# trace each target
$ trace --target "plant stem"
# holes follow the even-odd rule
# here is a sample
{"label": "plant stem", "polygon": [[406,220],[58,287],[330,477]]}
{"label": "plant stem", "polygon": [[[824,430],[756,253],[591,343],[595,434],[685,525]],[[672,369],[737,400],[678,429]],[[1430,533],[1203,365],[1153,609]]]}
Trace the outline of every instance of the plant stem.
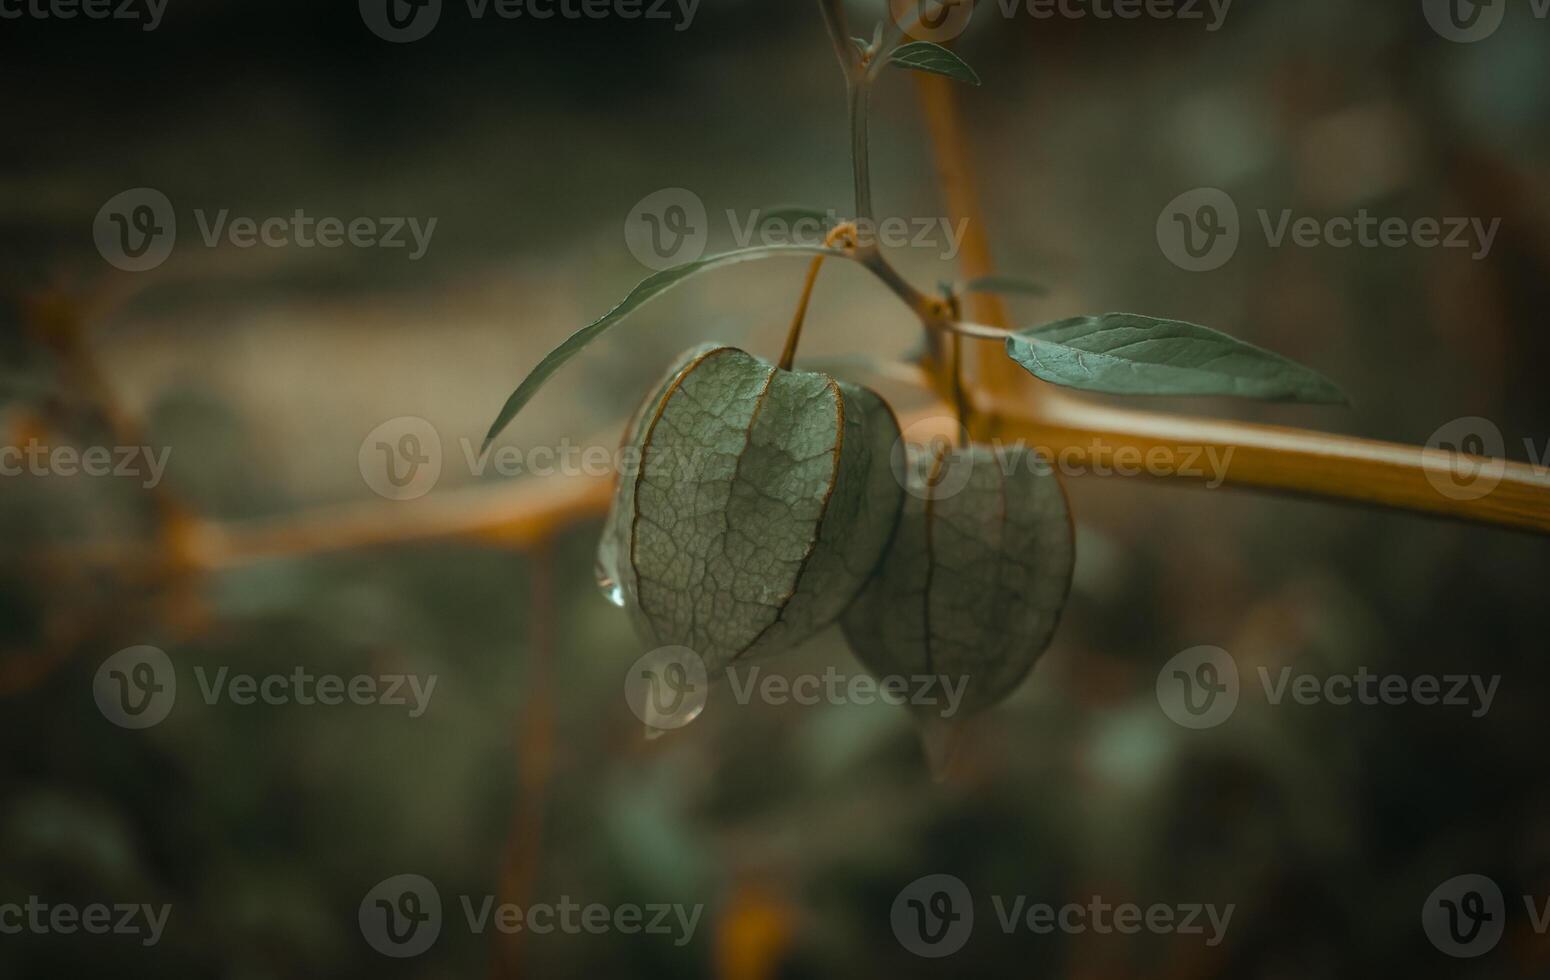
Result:
{"label": "plant stem", "polygon": [[[811,297],[820,271],[826,256],[820,254],[810,263],[797,309],[789,328],[786,343],[779,362],[780,370],[791,370]],[[843,241],[854,245],[856,225],[846,221],[832,229],[825,238],[825,246],[832,246]]]}
{"label": "plant stem", "polygon": [[[1216,474],[1206,460],[1224,461],[1221,486],[1381,506],[1476,523],[1550,533],[1550,477],[1523,463],[1508,463],[1493,492],[1477,499],[1453,499],[1440,494],[1426,477],[1429,472],[1445,473],[1448,459],[1427,459],[1420,447],[1339,436],[1298,429],[1147,412],[1093,404],[1051,391],[1034,406],[1021,397],[981,400],[973,408],[980,418],[993,420],[999,437],[1026,440],[1064,471],[1099,477],[1125,459],[1144,460],[1150,451],[1168,452],[1173,461],[1198,460],[1193,474],[1172,468],[1146,480],[1214,486]],[[606,479],[551,477],[456,491],[413,503],[376,501],[239,524],[206,523],[197,568],[213,572],[265,559],[307,556],[343,550],[458,538],[499,547],[527,548],[562,529],[605,512],[612,494]],[[95,564],[144,561],[143,542],[124,542],[123,547],[71,552],[68,560]],[[939,407],[929,406],[899,419],[902,425],[941,414]],[[923,370],[915,383],[927,385]]]}
{"label": "plant stem", "polygon": [[850,81],[848,85],[849,112],[852,137],[852,152],[856,217],[870,221],[874,218],[870,179],[868,121],[870,82],[868,78],[862,77]]}
{"label": "plant stem", "polygon": [[963,368],[963,336],[955,334],[951,337],[952,373],[952,388],[954,399],[954,406],[959,428],[957,435],[961,447],[968,438],[967,434],[970,418],[969,403],[964,383]]}
{"label": "plant stem", "polygon": [[842,0],[818,0],[834,50],[848,82],[860,71],[858,56],[849,42],[850,33]]}

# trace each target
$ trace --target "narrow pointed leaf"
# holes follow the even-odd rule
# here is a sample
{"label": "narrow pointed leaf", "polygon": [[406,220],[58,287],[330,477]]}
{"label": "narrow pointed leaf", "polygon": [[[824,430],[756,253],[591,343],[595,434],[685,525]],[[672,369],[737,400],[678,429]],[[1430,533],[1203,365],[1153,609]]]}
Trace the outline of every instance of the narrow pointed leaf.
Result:
{"label": "narrow pointed leaf", "polygon": [[890,55],[890,63],[900,67],[941,75],[978,86],[982,82],[974,70],[957,55],[947,48],[929,41],[917,41],[904,44],[894,49]]}
{"label": "narrow pointed leaf", "polygon": [[819,254],[843,257],[845,253],[817,246],[801,245],[772,245],[752,247],[714,255],[658,272],[639,283],[621,302],[602,316],[573,334],[547,355],[508,398],[488,432],[482,447],[483,452],[548,379],[562,366],[591,342],[636,309],[697,273],[716,267],[780,255]]}
{"label": "narrow pointed leaf", "polygon": [[1338,387],[1321,374],[1274,353],[1208,328],[1190,323],[1131,314],[1114,313],[1063,320],[1007,336],[1007,354],[1035,376],[1052,383],[1102,393],[1136,395],[1223,395],[1267,400],[1318,403],[1349,403]]}
{"label": "narrow pointed leaf", "polygon": [[850,40],[860,55],[864,57],[868,53],[869,45],[865,39],[853,36]]}
{"label": "narrow pointed leaf", "polygon": [[1013,276],[986,276],[969,281],[962,286],[960,291],[966,293],[982,293],[1015,294],[1038,296],[1047,296],[1049,291],[1047,287],[1031,280]]}

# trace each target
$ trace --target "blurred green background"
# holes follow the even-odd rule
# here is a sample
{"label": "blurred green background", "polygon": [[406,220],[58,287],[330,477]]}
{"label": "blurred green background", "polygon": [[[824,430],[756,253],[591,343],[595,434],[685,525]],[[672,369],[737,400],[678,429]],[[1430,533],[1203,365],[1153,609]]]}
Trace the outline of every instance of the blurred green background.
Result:
{"label": "blurred green background", "polygon": [[[739,705],[721,688],[694,725],[649,742],[621,696],[626,669],[645,648],[592,584],[596,516],[520,542],[420,540],[187,569],[172,546],[192,515],[236,529],[345,513],[386,537],[432,513],[499,506],[530,478],[472,473],[462,451],[540,356],[647,275],[624,238],[634,204],[664,187],[692,190],[711,215],[711,249],[734,244],[723,214],[792,202],[850,210],[843,88],[814,3],[705,0],[684,31],[663,20],[477,20],[452,2],[426,39],[391,45],[369,33],[353,3],[171,1],[160,24],[26,18],[5,21],[0,172],[0,417],[6,446],[143,444],[171,449],[162,484],[63,475],[0,477],[0,902],[171,904],[163,937],[0,934],[5,976],[826,976],[1271,977],[1543,975],[1550,953],[1518,896],[1550,897],[1543,707],[1550,682],[1540,621],[1550,553],[1532,536],[1315,502],[1093,477],[1067,483],[1078,526],[1077,582],[1056,642],[1015,698],[978,720],[949,779],[932,781],[906,712],[883,705]],[[1003,17],[987,2],[957,46],[986,82],[960,93],[997,266],[1048,282],[1049,297],[1015,301],[1018,323],[1126,309],[1214,325],[1321,369],[1353,396],[1352,410],[1159,401],[1176,408],[1416,443],[1459,416],[1491,419],[1518,460],[1550,438],[1544,374],[1550,253],[1550,23],[1515,5],[1494,37],[1468,45],[1439,38],[1416,1],[1238,0],[1215,32],[1196,21]],[[648,308],[566,368],[501,440],[506,446],[611,445],[635,403],[679,350],[713,338],[774,357],[797,297],[803,263],[784,259],[710,273]],[[1181,271],[1159,249],[1154,226],[1168,201],[1201,185],[1227,189],[1250,224],[1253,212],[1502,218],[1489,256],[1448,249],[1273,248],[1249,230],[1234,260],[1209,274]],[[1201,643],[1231,650],[1250,685],[1252,669],[1500,676],[1491,712],[1419,706],[1291,706],[1246,694],[1228,723],[1200,732],[1170,723],[1153,693],[1160,666]],[[1110,902],[1235,905],[1223,943],[1192,936],[1003,933],[986,895],[1081,903],[1097,893]],[[313,216],[435,216],[429,250],[204,247],[192,211],[285,216],[300,207]],[[388,706],[203,703],[193,669],[239,673],[434,674],[439,683],[422,717]],[[458,902],[503,901],[703,905],[691,942],[656,936],[474,933]],[[918,338],[906,310],[858,269],[829,268],[817,287],[802,354],[904,356]],[[912,81],[892,72],[873,99],[874,188],[883,214],[940,215],[943,207]],[[977,898],[974,936],[950,959],[918,959],[895,939],[889,914],[901,887],[936,872],[960,877]],[[1451,959],[1428,942],[1420,911],[1435,887],[1463,872],[1489,875],[1507,896],[1505,938],[1479,960]],[[93,247],[93,216],[115,193],[156,187],[177,207],[178,245],[149,273],[117,271]],[[178,669],[179,699],[164,722],[140,731],[110,724],[92,697],[99,664],[138,643],[164,648]],[[356,921],[363,895],[403,872],[434,880],[446,914],[434,947],[407,960],[374,952]],[[428,420],[444,446],[442,476],[422,501],[383,500],[362,477],[362,439],[404,415]],[[833,630],[768,667],[789,674],[858,665]],[[895,260],[922,287],[956,272],[931,250],[902,249]],[[882,10],[857,0],[850,13],[861,34]]]}

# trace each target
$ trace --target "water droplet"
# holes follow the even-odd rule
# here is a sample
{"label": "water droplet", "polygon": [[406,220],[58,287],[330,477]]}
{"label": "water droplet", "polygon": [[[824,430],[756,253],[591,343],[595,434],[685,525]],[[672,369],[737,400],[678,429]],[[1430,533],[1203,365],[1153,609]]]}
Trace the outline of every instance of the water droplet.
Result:
{"label": "water droplet", "polygon": [[604,598],[614,606],[623,608],[625,604],[624,592],[622,586],[610,569],[606,568],[600,559],[595,566],[595,573],[597,585]]}
{"label": "water droplet", "polygon": [[645,708],[647,717],[644,723],[645,738],[649,741],[653,741],[674,730],[687,726],[701,715],[704,709],[703,699],[698,703],[681,708],[675,712],[663,712],[649,700]]}
{"label": "water droplet", "polygon": [[960,745],[960,728],[957,722],[929,716],[921,721],[918,732],[933,780],[939,784],[946,781]]}

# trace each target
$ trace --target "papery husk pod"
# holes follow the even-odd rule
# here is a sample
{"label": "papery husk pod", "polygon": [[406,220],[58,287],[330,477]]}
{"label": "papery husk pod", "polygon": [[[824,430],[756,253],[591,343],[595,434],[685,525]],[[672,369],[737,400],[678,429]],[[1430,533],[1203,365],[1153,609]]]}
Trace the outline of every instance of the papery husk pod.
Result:
{"label": "papery husk pod", "polygon": [[889,455],[900,434],[892,412],[877,394],[818,373],[782,370],[734,347],[706,345],[688,352],[641,408],[625,435],[626,459],[599,550],[599,576],[614,600],[630,610],[639,632],[648,644],[687,646],[701,657],[712,678],[736,660],[766,655],[790,647],[835,621],[860,591],[884,554],[905,497],[889,466]]}
{"label": "papery husk pod", "polygon": [[844,634],[860,660],[878,677],[938,677],[963,686],[961,700],[949,706],[944,699],[909,706],[925,728],[934,764],[944,764],[957,724],[1008,696],[1026,677],[1050,643],[1069,593],[1074,559],[1073,530],[1063,486],[1047,462],[1035,452],[1020,447],[1008,450],[973,445],[963,448],[945,447],[913,454],[903,475],[910,487],[898,528],[876,575],[842,619]]}

